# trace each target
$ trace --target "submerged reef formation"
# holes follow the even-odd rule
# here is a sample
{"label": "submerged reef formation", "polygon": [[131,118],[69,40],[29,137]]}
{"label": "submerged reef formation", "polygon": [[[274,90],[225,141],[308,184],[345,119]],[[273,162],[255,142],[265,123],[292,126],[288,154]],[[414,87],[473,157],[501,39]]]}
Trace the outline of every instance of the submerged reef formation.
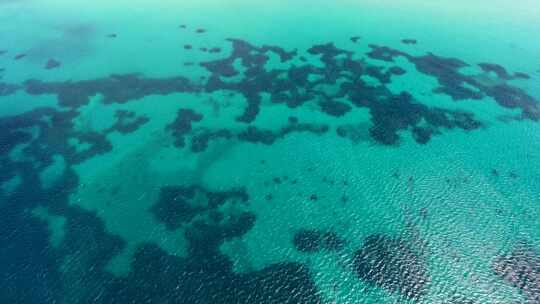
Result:
{"label": "submerged reef formation", "polygon": [[182,77],[160,78],[147,78],[137,74],[126,74],[122,75],[114,75],[104,78],[89,80],[58,82],[45,82],[35,79],[29,80],[24,83],[25,92],[31,95],[35,95],[52,94],[57,96],[59,105],[66,107],[75,108],[88,104],[91,97],[100,94],[103,98],[103,103],[125,103],[133,100],[137,100],[150,95],[166,95],[181,92],[193,92],[197,91],[197,87],[187,78]]}
{"label": "submerged reef formation", "polygon": [[[232,262],[218,250],[224,240],[242,236],[252,228],[256,220],[255,215],[239,207],[236,211],[226,211],[219,207],[229,203],[234,205],[248,203],[249,197],[244,189],[233,189],[221,192],[210,191],[199,186],[169,186],[162,188],[159,200],[150,211],[170,229],[175,229],[183,225],[189,245],[189,256],[185,259],[168,255],[155,245],[150,244],[139,247],[132,265],[133,269],[128,277],[116,279],[105,291],[106,298],[114,302],[165,299],[173,303],[319,303],[320,299],[308,269],[304,265],[296,263],[278,263],[257,271],[241,274],[233,273]],[[149,285],[148,282],[160,282],[160,285]]]}
{"label": "submerged reef formation", "polygon": [[179,109],[177,113],[176,119],[166,127],[168,131],[170,131],[176,140],[175,139],[174,145],[178,147],[184,147],[185,143],[184,136],[188,133],[192,131],[192,122],[197,122],[203,120],[203,115],[189,109]]}
{"label": "submerged reef formation", "polygon": [[168,229],[172,230],[176,229],[185,223],[189,223],[195,216],[201,213],[214,210],[228,201],[247,203],[249,199],[245,189],[234,189],[224,192],[212,192],[197,186],[191,186],[187,187],[179,186],[168,186],[161,189],[159,201],[152,207],[151,211],[159,221],[163,222]]}
{"label": "submerged reef formation", "polygon": [[[176,93],[210,93],[218,91],[230,91],[242,94],[247,103],[242,114],[236,117],[237,122],[251,124],[260,113],[263,94],[268,94],[271,103],[282,103],[293,109],[311,103],[318,104],[320,111],[337,119],[357,108],[367,108],[372,117],[369,132],[373,140],[384,145],[397,145],[400,140],[400,132],[405,131],[411,132],[418,143],[425,144],[434,136],[441,134],[446,129],[458,128],[468,131],[480,128],[485,125],[474,117],[473,112],[427,106],[407,92],[392,93],[386,86],[392,79],[406,73],[404,69],[398,66],[386,68],[368,63],[362,59],[353,59],[354,52],[336,47],[333,43],[314,45],[305,52],[310,56],[319,58],[323,65],[316,66],[301,60],[301,65],[294,60],[300,59],[298,50],[288,51],[278,46],[255,46],[241,39],[228,39],[232,47],[230,54],[224,58],[199,63],[209,74],[202,83],[181,76],[166,78],[147,78],[137,74],[115,75],[100,79],[62,82],[45,82],[38,80],[28,80],[21,87],[30,95],[55,94],[61,106],[77,108],[88,103],[91,96],[102,94],[104,103],[123,103],[150,95],[166,95]],[[459,59],[442,57],[432,54],[413,56],[399,50],[384,46],[370,45],[371,51],[366,54],[371,59],[393,62],[396,57],[402,57],[414,64],[419,72],[435,77],[440,85],[433,91],[438,94],[445,94],[456,100],[476,100],[484,98],[491,98],[504,108],[521,110],[521,115],[515,119],[540,120],[538,101],[521,89],[506,82],[515,79],[524,79],[529,76],[519,72],[512,75],[499,65],[487,63],[479,63],[481,71],[496,77],[497,81],[486,81],[474,76],[461,73],[459,69],[471,66]],[[226,131],[220,130],[217,136],[210,136],[218,130],[208,130],[195,150],[204,147],[204,138],[227,138]],[[271,68],[269,61],[272,56],[277,56],[281,63],[287,63],[287,68]],[[19,87],[2,83],[2,95],[14,93]],[[366,76],[376,79],[376,83],[365,81]],[[204,51],[218,52],[222,49],[215,47]],[[183,139],[179,138],[177,143],[181,148]]]}
{"label": "submerged reef formation", "polygon": [[345,241],[338,236],[335,232],[303,229],[296,232],[294,236],[293,242],[296,249],[301,252],[307,253],[311,253],[318,252],[322,250],[331,251],[337,251],[343,249]]}
{"label": "submerged reef formation", "polygon": [[[4,184],[17,176],[22,180],[10,193],[0,191],[2,221],[0,228],[0,252],[7,262],[1,271],[0,282],[4,289],[0,296],[1,303],[129,303],[144,302],[199,303],[320,303],[320,298],[306,266],[295,263],[274,264],[259,271],[242,274],[234,274],[231,261],[219,251],[219,246],[224,240],[240,236],[250,230],[256,219],[254,215],[241,209],[233,213],[220,211],[218,207],[232,200],[242,204],[247,202],[248,196],[243,190],[209,191],[198,186],[163,188],[160,200],[153,209],[161,220],[172,227],[182,220],[189,245],[188,257],[181,258],[167,254],[155,244],[145,244],[137,248],[130,272],[126,277],[116,277],[106,270],[106,264],[125,247],[124,240],[107,232],[103,222],[96,214],[69,203],[69,195],[82,186],[72,166],[112,149],[105,136],[109,133],[77,132],[72,121],[79,114],[69,109],[40,108],[19,115],[0,118],[0,162],[3,169],[0,173],[0,182]],[[50,213],[66,218],[63,241],[56,247],[50,247],[48,226],[39,219],[28,216],[28,210],[44,204]],[[54,184],[46,189],[38,176],[53,163],[54,155],[60,155],[67,163]],[[117,123],[121,131],[138,118],[130,112],[117,112]],[[189,218],[182,214],[178,220],[179,199],[184,201],[195,215]],[[69,143],[73,138],[88,145],[86,149],[77,149]],[[22,145],[22,157],[13,159],[9,154]],[[161,208],[178,212],[161,216]],[[71,262],[65,263],[67,256]],[[22,288],[31,284],[32,288]],[[193,191],[193,200],[189,200]]]}
{"label": "submerged reef formation", "polygon": [[407,241],[402,239],[389,237],[384,235],[371,235],[365,239],[363,246],[355,253],[354,262],[354,268],[358,277],[367,284],[382,288],[394,293],[398,293],[408,299],[419,300],[427,291],[428,284],[430,280],[427,270],[426,262],[420,254],[416,252],[412,245]]}
{"label": "submerged reef formation", "polygon": [[[509,81],[529,78],[526,74],[509,72],[497,65],[480,63],[479,70],[497,81],[484,81],[459,70],[470,65],[458,59],[440,57],[433,54],[414,56],[398,50],[381,46],[371,46],[367,61],[351,51],[338,48],[332,43],[315,45],[304,51],[266,45],[257,46],[241,39],[228,39],[232,49],[220,45],[202,50],[215,58],[198,63],[207,74],[198,80],[182,76],[150,77],[135,73],[82,80],[50,81],[31,79],[21,83],[0,83],[0,97],[7,98],[16,93],[57,98],[57,106],[38,107],[20,114],[0,117],[0,184],[9,186],[0,188],[0,254],[5,262],[0,273],[0,303],[304,303],[323,303],[307,265],[292,262],[272,264],[258,271],[239,273],[233,272],[233,262],[218,249],[224,241],[243,236],[256,224],[256,215],[247,208],[249,197],[246,188],[211,190],[197,184],[161,186],[159,198],[148,211],[170,231],[183,230],[188,249],[185,257],[170,255],[153,242],[136,247],[130,271],[122,278],[107,271],[107,264],[126,248],[126,240],[109,232],[99,213],[87,211],[69,201],[79,187],[85,187],[75,169],[77,165],[113,150],[112,137],[126,135],[146,127],[151,118],[120,107],[153,95],[170,95],[179,93],[210,94],[220,91],[240,95],[246,103],[230,125],[213,128],[203,124],[209,118],[178,100],[177,116],[160,130],[173,138],[175,147],[197,153],[205,152],[210,142],[235,140],[257,145],[271,145],[289,134],[301,132],[318,135],[335,134],[355,142],[369,140],[381,145],[398,145],[404,133],[409,132],[417,143],[426,144],[434,137],[452,129],[472,131],[486,126],[467,107],[467,100],[492,99],[502,108],[520,112],[518,119],[540,121],[539,102]],[[355,254],[354,266],[357,276],[364,282],[413,299],[419,299],[426,291],[429,279],[424,259],[407,240],[373,234]],[[392,61],[399,56],[413,64],[419,72],[436,78],[438,85],[434,92],[463,102],[453,109],[427,105],[408,92],[392,92],[388,87],[392,80],[408,72]],[[520,249],[495,261],[493,267],[495,272],[534,301],[538,298],[538,255]],[[340,250],[346,243],[333,232],[314,230],[297,231],[292,241],[298,250],[305,253]],[[292,117],[276,127],[261,126],[256,119],[269,103],[282,105],[292,110],[304,107],[326,116],[323,123]],[[100,131],[77,128],[77,120],[96,95],[105,106],[115,106],[112,125]],[[49,246],[50,231],[44,221],[30,216],[28,211],[43,206],[51,215],[65,218],[63,241],[55,247]],[[41,174],[54,164],[56,158],[62,159],[64,164],[55,180],[46,187],[41,180]],[[344,121],[360,111],[370,114],[369,121]],[[313,204],[320,202],[324,197],[304,191],[303,196]],[[46,69],[59,68],[61,63],[52,59],[44,65]],[[285,177],[276,177],[276,184],[286,184]],[[385,61],[384,67],[372,64],[377,60]],[[360,43],[360,37],[351,37],[351,42]],[[271,66],[274,60],[279,61],[279,68]],[[197,52],[193,47],[182,51]],[[194,29],[199,35],[206,31]]]}
{"label": "submerged reef formation", "polygon": [[107,133],[114,131],[119,132],[123,134],[126,134],[134,132],[150,120],[147,116],[137,116],[135,112],[124,110],[118,110],[114,113],[117,120],[112,126],[105,131]]}
{"label": "submerged reef formation", "polygon": [[461,295],[455,295],[453,296],[452,296],[447,300],[444,301],[443,304],[475,304],[479,303],[474,300]]}
{"label": "submerged reef formation", "polygon": [[61,62],[57,60],[53,59],[49,59],[46,63],[44,68],[48,70],[57,68],[61,66]]}
{"label": "submerged reef formation", "polygon": [[0,82],[0,96],[7,96],[15,93],[19,88],[17,85],[10,84],[2,82]]}
{"label": "submerged reef formation", "polygon": [[507,283],[519,289],[527,298],[529,303],[540,303],[540,256],[537,251],[529,245],[523,244],[516,246],[512,252],[499,256],[493,261],[492,266],[493,272]]}
{"label": "submerged reef formation", "polygon": [[[169,129],[174,129],[170,126],[175,125],[173,134],[176,139],[175,146],[181,148],[185,147],[185,135],[191,133],[191,152],[197,153],[204,152],[207,148],[210,141],[222,139],[230,140],[234,139],[245,142],[256,143],[267,145],[271,145],[276,141],[283,138],[291,133],[311,133],[317,135],[321,135],[327,133],[330,129],[328,125],[323,124],[301,123],[295,120],[289,122],[278,130],[264,129],[260,129],[254,126],[249,126],[244,129],[235,131],[224,129],[211,130],[203,127],[199,127],[192,130],[191,123],[186,122],[180,123],[182,119],[191,120],[190,122],[199,122],[199,115],[186,113],[179,114],[175,122],[167,127]],[[181,115],[185,118],[180,118]]]}
{"label": "submerged reef formation", "polygon": [[[447,58],[438,56],[431,53],[421,56],[413,56],[398,50],[384,46],[370,45],[372,51],[367,54],[370,58],[389,62],[393,62],[395,57],[403,57],[415,65],[418,71],[436,78],[440,86],[434,89],[434,92],[449,95],[453,100],[477,99],[481,99],[487,96],[493,98],[501,107],[512,109],[521,109],[520,119],[527,119],[535,121],[540,120],[540,108],[538,101],[521,89],[504,82],[496,82],[489,84],[480,81],[474,76],[467,75],[460,72],[461,68],[470,66],[461,60],[454,58]],[[499,80],[509,80],[517,78],[526,78],[529,76],[519,72],[512,76],[502,67],[496,64],[480,63],[479,65],[484,72],[492,72],[497,76]]]}
{"label": "submerged reef formation", "polygon": [[412,39],[408,38],[409,39],[403,39],[400,41],[404,44],[413,44],[411,45],[417,44],[417,40],[416,39]]}

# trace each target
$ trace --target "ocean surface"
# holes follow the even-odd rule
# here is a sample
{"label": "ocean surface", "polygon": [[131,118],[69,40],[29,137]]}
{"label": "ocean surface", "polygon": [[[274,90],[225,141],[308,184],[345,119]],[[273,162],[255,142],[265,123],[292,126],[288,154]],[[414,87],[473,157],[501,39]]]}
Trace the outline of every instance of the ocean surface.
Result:
{"label": "ocean surface", "polygon": [[402,303],[487,304],[540,303],[540,6],[538,1],[482,0],[356,0],[324,1],[244,0],[126,1],[0,0],[0,303],[171,303],[194,304],[233,303]]}

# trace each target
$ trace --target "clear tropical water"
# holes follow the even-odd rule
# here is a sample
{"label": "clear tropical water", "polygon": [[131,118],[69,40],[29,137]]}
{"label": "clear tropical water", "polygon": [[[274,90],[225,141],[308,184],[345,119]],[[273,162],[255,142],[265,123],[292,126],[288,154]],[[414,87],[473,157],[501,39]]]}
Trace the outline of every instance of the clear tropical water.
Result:
{"label": "clear tropical water", "polygon": [[3,0],[0,9],[0,303],[540,303],[540,39],[540,6],[534,1],[350,1],[216,1],[125,1]]}

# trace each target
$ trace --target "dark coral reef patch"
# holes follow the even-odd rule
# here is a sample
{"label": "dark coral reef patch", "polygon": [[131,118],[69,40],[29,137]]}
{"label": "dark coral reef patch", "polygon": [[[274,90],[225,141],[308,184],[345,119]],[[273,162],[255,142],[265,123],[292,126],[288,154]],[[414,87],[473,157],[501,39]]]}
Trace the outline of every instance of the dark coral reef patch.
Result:
{"label": "dark coral reef patch", "polygon": [[[159,220],[172,228],[178,227],[181,223],[185,229],[185,235],[189,243],[189,257],[184,259],[168,255],[156,246],[150,244],[139,247],[132,265],[133,270],[127,278],[119,279],[106,289],[106,297],[118,302],[127,302],[137,299],[145,299],[152,301],[166,296],[175,303],[310,303],[317,303],[321,301],[307,267],[297,263],[280,263],[271,265],[261,270],[242,274],[233,273],[232,262],[218,250],[224,240],[242,236],[252,228],[256,219],[254,214],[246,211],[227,213],[217,208],[230,200],[243,204],[250,199],[244,189],[234,189],[222,192],[212,192],[198,186],[175,186],[163,188],[161,198],[152,210]],[[148,282],[161,282],[157,285],[148,285]]]}
{"label": "dark coral reef patch", "polygon": [[255,143],[260,143],[264,144],[269,145],[273,144],[276,140],[282,138],[290,133],[297,132],[306,132],[313,133],[319,135],[326,133],[330,128],[326,125],[322,124],[298,123],[290,123],[277,131],[267,130],[258,128],[254,126],[250,126],[246,128],[246,130],[238,134],[238,139],[244,141]]}
{"label": "dark coral reef patch", "polygon": [[210,130],[206,128],[200,128],[195,130],[195,134],[191,137],[191,151],[195,153],[199,153],[205,151],[207,148],[210,141],[221,139],[225,139],[227,140],[233,138],[234,136],[233,132],[226,129]]}
{"label": "dark coral reef patch", "polygon": [[160,78],[145,78],[138,74],[125,74],[123,75],[112,75],[108,77],[91,80],[72,81],[60,82],[45,82],[34,79],[26,81],[23,85],[27,94],[34,95],[52,94],[57,96],[58,101],[61,106],[76,108],[85,105],[90,101],[90,97],[102,94],[104,103],[125,103],[132,100],[137,100],[150,95],[166,95],[174,93],[197,91],[197,87],[189,79],[182,77]]}
{"label": "dark coral reef patch", "polygon": [[[104,292],[103,297],[110,299],[110,303],[129,303],[133,301],[152,302],[159,300],[169,303],[206,303],[227,304],[231,303],[246,304],[313,304],[320,303],[321,299],[313,282],[308,268],[302,264],[294,263],[284,263],[274,264],[261,270],[244,274],[237,274],[232,271],[232,263],[224,256],[217,252],[213,246],[206,248],[197,248],[198,256],[193,255],[191,259],[182,259],[165,253],[158,247],[150,244],[138,249],[133,262],[133,270],[127,278],[115,280]],[[227,232],[208,226],[209,231],[214,231],[209,236],[215,239],[216,235]],[[202,243],[207,240],[197,238],[191,241]],[[154,282],[160,284],[148,284]]]}
{"label": "dark coral reef patch", "polygon": [[[137,74],[115,75],[93,80],[58,82],[44,82],[37,80],[29,80],[24,85],[25,92],[32,95],[53,94],[57,96],[60,105],[75,108],[87,104],[91,96],[102,94],[105,103],[121,103],[142,98],[149,95],[164,95],[183,92],[198,92],[233,91],[243,95],[247,103],[242,113],[236,117],[236,121],[248,124],[254,121],[260,112],[263,94],[269,94],[271,103],[282,103],[291,108],[299,107],[307,103],[318,102],[321,112],[334,117],[340,117],[356,108],[367,108],[372,115],[370,133],[376,142],[386,145],[398,145],[401,131],[411,131],[417,143],[426,144],[433,136],[441,134],[444,129],[460,128],[466,130],[478,129],[483,125],[471,112],[430,107],[405,92],[393,93],[386,86],[395,77],[407,72],[398,66],[384,68],[368,63],[362,59],[354,59],[352,51],[341,49],[330,43],[315,45],[307,50],[308,55],[319,57],[323,65],[317,66],[305,62],[299,65],[292,63],[285,69],[273,69],[266,66],[272,54],[285,64],[299,55],[297,50],[288,51],[278,46],[256,46],[239,39],[228,39],[233,49],[227,57],[199,63],[209,74],[200,84],[183,77],[159,78],[147,78]],[[501,106],[511,109],[521,109],[521,119],[540,120],[540,110],[537,101],[521,89],[504,82],[522,74],[512,75],[498,65],[483,63],[479,67],[501,78],[501,82],[491,84],[480,81],[473,76],[462,74],[460,69],[470,65],[458,59],[440,57],[433,54],[413,56],[401,51],[384,46],[370,45],[371,49],[367,56],[374,59],[392,62],[397,57],[403,57],[415,65],[419,72],[435,77],[440,85],[433,92],[447,95],[456,100],[491,97]],[[231,130],[207,130],[198,136],[193,150],[202,151],[211,138],[232,138]],[[240,138],[260,138],[259,142],[270,142],[283,131],[266,132],[250,128]],[[361,76],[369,76],[378,80],[380,84],[368,84]],[[12,94],[13,87],[3,85],[3,92]],[[335,86],[334,93],[320,88],[324,86]],[[211,53],[221,51],[219,48],[206,49]],[[183,146],[180,139],[177,144]]]}
{"label": "dark coral reef patch", "polygon": [[19,86],[12,84],[1,82],[0,83],[0,96],[6,96],[14,94],[19,88]]}
{"label": "dark coral reef patch", "polygon": [[407,44],[412,45],[417,44],[417,40],[416,39],[412,39],[408,38],[409,39],[402,39],[401,41],[403,44]]}
{"label": "dark coral reef patch", "polygon": [[59,68],[61,66],[61,62],[57,60],[50,58],[46,63],[44,68],[48,70],[53,69]]}
{"label": "dark coral reef patch", "polygon": [[[244,235],[256,224],[256,216],[242,206],[250,201],[244,189],[211,191],[200,186],[168,186],[161,189],[160,200],[149,211],[169,229],[184,228],[189,251],[184,258],[167,254],[155,244],[145,244],[136,249],[131,271],[124,277],[115,277],[106,270],[107,263],[123,249],[126,243],[120,238],[110,234],[97,214],[85,211],[70,203],[70,195],[82,186],[73,166],[114,149],[107,136],[110,132],[131,133],[148,122],[148,117],[124,110],[118,110],[113,126],[101,132],[76,130],[74,121],[80,114],[79,108],[88,104],[93,96],[101,95],[105,104],[132,102],[151,95],[167,95],[177,93],[209,93],[217,91],[231,91],[244,96],[248,104],[236,119],[243,126],[233,130],[192,127],[203,118],[201,114],[189,109],[180,109],[176,118],[167,128],[179,145],[190,146],[193,152],[204,151],[211,140],[235,139],[253,143],[270,144],[290,133],[307,132],[320,135],[330,131],[329,125],[292,119],[276,130],[250,125],[262,110],[263,100],[293,108],[307,105],[336,119],[357,108],[368,110],[372,118],[368,126],[360,124],[338,125],[337,134],[352,139],[362,138],[364,133],[380,144],[399,144],[401,132],[411,132],[417,142],[423,144],[448,129],[476,130],[484,125],[470,112],[427,106],[407,92],[391,92],[385,85],[406,71],[396,67],[382,68],[355,57],[353,52],[339,48],[331,43],[316,45],[301,53],[276,46],[256,46],[238,39],[229,39],[233,50],[223,58],[201,63],[209,76],[196,81],[183,77],[152,78],[137,74],[114,75],[90,80],[56,81],[29,80],[21,84],[0,83],[0,96],[4,97],[23,90],[28,95],[53,95],[60,107],[39,107],[21,114],[0,118],[0,184],[19,177],[20,181],[11,191],[0,191],[0,255],[5,263],[0,271],[1,303],[269,303],[318,303],[322,301],[307,266],[297,263],[278,263],[259,270],[240,274],[233,271],[233,262],[218,249],[224,241]],[[460,100],[491,97],[502,107],[520,111],[521,119],[540,120],[538,101],[506,80],[527,78],[527,74],[511,73],[496,65],[481,65],[482,72],[497,78],[495,82],[483,82],[460,71],[469,64],[457,59],[433,55],[415,56],[387,47],[373,46],[368,58],[391,62],[399,56],[414,64],[419,72],[435,77],[439,85],[435,92]],[[429,279],[424,259],[409,241],[376,235],[368,238],[356,253],[354,266],[358,277],[370,285],[377,286],[411,299],[419,299],[427,290]],[[538,301],[538,254],[530,249],[519,248],[494,260],[493,271],[509,284],[518,288],[532,301]],[[300,251],[335,250],[343,245],[336,236],[324,231],[308,231],[297,235]],[[49,245],[50,232],[44,222],[29,216],[29,211],[40,205],[45,206],[51,214],[65,217],[64,240],[56,249]],[[52,186],[44,188],[39,175],[53,163],[56,157],[62,157],[66,165]],[[272,57],[290,66],[272,69],[268,63]],[[377,84],[366,83],[362,76],[375,77]],[[223,49],[216,47],[207,50],[217,57]],[[229,201],[235,212],[220,210]],[[317,195],[304,195],[316,205]],[[313,65],[311,57],[317,57],[323,64]],[[11,155],[16,149],[21,156],[16,158]],[[80,288],[80,283],[93,288]]]}
{"label": "dark coral reef patch", "polygon": [[[162,220],[177,225],[176,216],[185,223],[186,237],[189,242],[189,255],[185,259],[169,255],[154,244],[145,244],[136,249],[131,271],[126,277],[115,277],[106,270],[108,262],[124,248],[125,241],[108,233],[103,221],[94,213],[85,211],[69,203],[69,197],[81,184],[72,166],[111,149],[103,133],[82,133],[75,131],[73,121],[79,113],[69,109],[39,108],[19,115],[0,118],[0,165],[0,184],[18,175],[22,181],[11,193],[0,192],[2,223],[0,227],[0,252],[6,264],[0,271],[0,282],[4,289],[0,294],[0,303],[130,303],[149,302],[192,303],[320,303],[320,297],[307,267],[297,263],[283,263],[271,265],[259,271],[238,274],[233,271],[232,262],[219,251],[219,245],[225,240],[243,235],[253,227],[256,216],[246,211],[228,214],[219,211],[218,207],[232,200],[242,204],[248,201],[247,193],[241,190],[209,191],[198,186],[164,188],[162,196],[173,216]],[[63,241],[55,249],[49,242],[50,233],[45,222],[30,216],[28,211],[40,205],[45,206],[51,214],[65,217]],[[40,182],[40,173],[52,163],[54,155],[60,155],[67,163],[57,182],[46,190]],[[138,117],[131,112],[117,112],[118,124],[114,129],[130,126]],[[190,210],[196,209],[196,216],[177,213],[178,199],[188,200]],[[71,138],[88,143],[89,147],[81,152],[68,144]],[[8,154],[23,143],[26,147],[22,150],[23,158],[12,159]],[[194,200],[201,199],[203,204],[190,200],[192,191]],[[74,262],[65,263],[67,256]]]}
{"label": "dark coral reef patch", "polygon": [[493,261],[492,266],[493,272],[507,283],[519,289],[527,298],[530,303],[540,303],[540,256],[537,250],[531,246],[526,244],[517,245],[512,252],[499,256]]}
{"label": "dark coral reef patch", "polygon": [[[413,56],[398,50],[387,47],[374,45],[369,46],[373,49],[367,54],[371,58],[391,62],[397,57],[404,57],[416,66],[417,70],[425,74],[430,75],[436,78],[440,86],[434,90],[434,92],[448,95],[455,100],[476,99],[481,99],[487,96],[493,98],[501,107],[512,109],[516,108],[521,109],[523,119],[528,119],[536,121],[540,120],[540,107],[538,101],[521,89],[506,83],[500,84],[486,84],[478,80],[473,76],[467,75],[460,72],[461,68],[470,66],[461,60],[454,58],[441,57],[430,53],[422,56]],[[500,80],[504,81],[519,78],[527,78],[521,73],[517,73],[513,76],[498,64],[480,63],[479,66],[485,72],[495,74]]]}
{"label": "dark coral reef patch", "polygon": [[191,221],[197,215],[217,208],[226,202],[232,200],[239,202],[247,202],[249,197],[244,189],[234,189],[223,192],[213,192],[197,186],[166,186],[161,189],[159,199],[157,203],[150,210],[158,220],[164,223],[167,229],[174,230]]}
{"label": "dark coral reef patch", "polygon": [[329,251],[337,251],[343,249],[345,241],[338,236],[335,232],[329,231],[325,231],[305,229],[301,229],[295,233],[293,240],[293,244],[298,251],[306,253],[313,253],[318,252],[322,250]]}
{"label": "dark coral reef patch", "polygon": [[330,115],[338,117],[345,115],[347,112],[351,111],[352,107],[351,106],[347,104],[342,102],[336,101],[327,100],[319,103],[320,106],[322,111]]}
{"label": "dark coral reef patch", "polygon": [[428,284],[430,280],[427,270],[427,265],[420,253],[416,252],[412,245],[407,241],[403,239],[390,237],[383,235],[371,235],[365,239],[363,246],[355,253],[354,262],[354,268],[357,275],[361,280],[370,285],[383,288],[390,292],[397,293],[408,299],[419,300],[427,291]]}
{"label": "dark coral reef patch", "polygon": [[146,116],[136,116],[135,112],[124,110],[118,110],[114,113],[117,120],[114,125],[104,131],[107,133],[115,131],[125,134],[131,133],[137,130],[143,125],[149,121],[149,118]]}
{"label": "dark coral reef patch", "polygon": [[203,119],[203,115],[196,112],[190,109],[179,109],[177,113],[176,119],[171,123],[166,126],[166,129],[171,132],[175,140],[174,145],[177,147],[185,147],[185,135],[192,131],[192,123],[201,121]]}

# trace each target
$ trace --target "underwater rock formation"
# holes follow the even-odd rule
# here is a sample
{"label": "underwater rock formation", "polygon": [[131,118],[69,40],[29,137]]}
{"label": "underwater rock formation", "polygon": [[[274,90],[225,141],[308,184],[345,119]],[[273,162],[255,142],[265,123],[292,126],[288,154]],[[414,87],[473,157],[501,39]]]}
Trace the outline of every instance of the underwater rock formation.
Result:
{"label": "underwater rock formation", "polygon": [[405,298],[416,300],[420,299],[427,291],[428,284],[430,280],[427,271],[427,267],[421,255],[415,251],[407,241],[402,239],[389,237],[384,235],[371,235],[365,239],[363,246],[355,253],[354,262],[354,267],[356,274],[361,280],[370,285],[386,289],[390,292],[401,294]]}
{"label": "underwater rock formation", "polygon": [[61,62],[54,59],[49,59],[46,63],[44,68],[48,70],[57,68],[61,66]]}
{"label": "underwater rock formation", "polygon": [[180,227],[184,224],[191,222],[195,216],[214,210],[223,204],[228,201],[247,202],[249,197],[244,189],[232,189],[228,191],[220,192],[212,192],[198,186],[166,186],[161,189],[158,201],[150,210],[159,221],[165,224],[166,228],[170,230],[174,230]]}
{"label": "underwater rock formation", "polygon": [[112,126],[105,131],[105,133],[116,131],[123,134],[126,134],[134,132],[150,120],[147,116],[136,116],[135,112],[124,110],[118,110],[114,113],[117,120]]}
{"label": "underwater rock formation", "polygon": [[499,256],[493,261],[492,266],[493,272],[507,283],[519,289],[527,298],[530,303],[540,303],[540,256],[536,250],[529,245],[523,244],[524,245],[519,245],[510,253]]}
{"label": "underwater rock formation", "polygon": [[192,131],[192,123],[201,121],[203,119],[203,115],[196,112],[190,109],[179,109],[177,113],[176,120],[166,126],[166,129],[171,132],[175,140],[174,145],[177,147],[185,147],[185,135]]}
{"label": "underwater rock formation", "polygon": [[337,251],[342,249],[345,245],[345,241],[338,236],[335,232],[327,231],[329,232],[317,230],[301,229],[295,233],[293,241],[295,247],[298,251],[306,253],[313,253],[318,252],[322,250],[331,251]]}
{"label": "underwater rock formation", "polygon": [[[221,90],[237,92],[244,96],[247,103],[242,113],[236,117],[236,121],[248,124],[254,121],[261,110],[262,94],[269,94],[271,103],[283,103],[292,109],[317,100],[322,112],[334,117],[340,117],[355,107],[368,109],[372,116],[370,133],[375,141],[384,145],[399,145],[399,131],[413,131],[413,137],[419,144],[426,144],[433,136],[442,134],[443,129],[460,128],[466,130],[479,129],[484,124],[477,120],[472,112],[429,107],[406,92],[392,93],[386,85],[391,82],[393,76],[403,75],[407,71],[397,66],[386,68],[367,63],[361,59],[353,59],[354,52],[338,48],[332,43],[315,45],[306,51],[310,55],[319,57],[324,65],[320,67],[305,63],[300,65],[290,64],[286,69],[271,69],[266,66],[271,54],[277,55],[282,63],[287,62],[298,56],[298,50],[289,51],[277,46],[256,46],[239,39],[228,39],[232,46],[232,52],[226,57],[199,63],[211,74],[199,84],[184,77],[158,78],[146,78],[137,74],[115,75],[101,79],[59,82],[45,82],[37,80],[29,80],[24,83],[25,92],[32,95],[55,94],[60,105],[77,108],[88,103],[91,96],[102,94],[105,103],[122,103],[152,95],[165,95],[183,92],[212,92]],[[440,85],[433,92],[440,94],[446,94],[456,100],[492,97],[500,106],[511,109],[521,109],[521,119],[540,120],[540,108],[537,101],[521,89],[504,82],[506,78],[527,77],[522,72],[511,75],[498,65],[483,63],[479,67],[500,76],[502,82],[487,84],[472,76],[461,73],[460,69],[469,65],[459,59],[440,57],[430,53],[422,56],[413,56],[401,51],[384,46],[370,45],[371,49],[366,55],[373,59],[391,62],[397,57],[403,57],[415,65],[419,72],[435,77]],[[259,142],[271,143],[274,136],[258,132]],[[368,84],[361,76],[370,76],[378,80],[380,84]],[[248,129],[248,134],[241,135],[239,139],[252,137],[254,129]],[[221,130],[218,135],[209,138],[231,138]],[[328,92],[320,87],[335,86],[335,92]],[[204,135],[200,144],[194,150],[204,149]],[[219,52],[222,48],[207,49],[210,53]],[[243,67],[242,72],[234,65],[238,61]],[[4,93],[13,91],[3,88]],[[177,140],[180,147],[182,140]]]}
{"label": "underwater rock formation", "polygon": [[403,39],[400,41],[404,44],[413,44],[411,45],[417,44],[417,40],[415,39]]}

